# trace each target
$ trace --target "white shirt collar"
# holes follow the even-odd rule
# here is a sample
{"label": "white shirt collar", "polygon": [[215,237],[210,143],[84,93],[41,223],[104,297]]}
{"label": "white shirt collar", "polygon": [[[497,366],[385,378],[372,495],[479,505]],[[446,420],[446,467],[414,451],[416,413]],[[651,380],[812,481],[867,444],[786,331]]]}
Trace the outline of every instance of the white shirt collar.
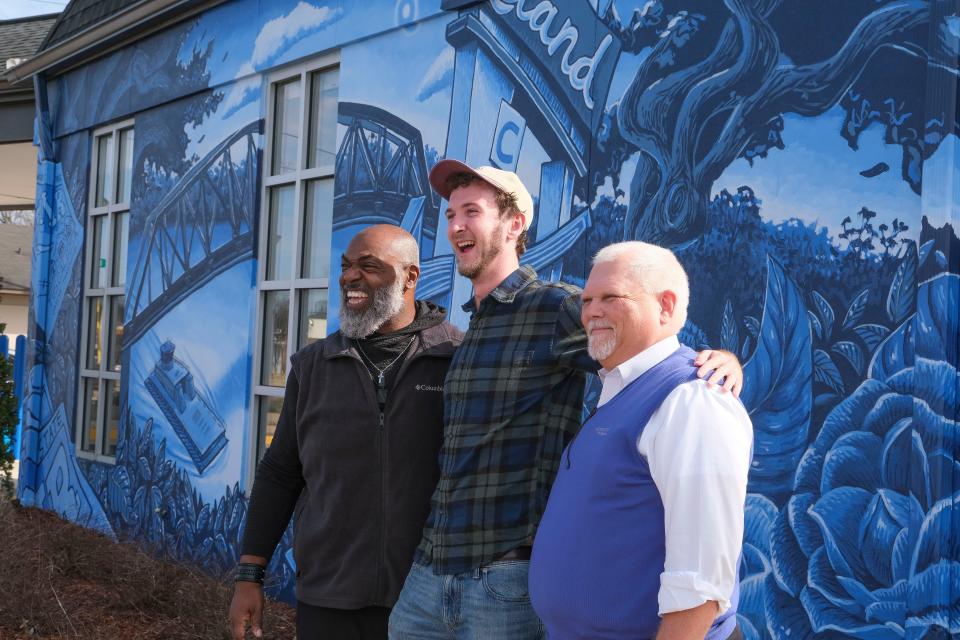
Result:
{"label": "white shirt collar", "polygon": [[602,390],[598,402],[598,406],[602,406],[628,385],[651,368],[661,362],[679,348],[680,344],[677,336],[673,335],[663,339],[632,357],[611,370],[601,369],[599,375],[603,383]]}

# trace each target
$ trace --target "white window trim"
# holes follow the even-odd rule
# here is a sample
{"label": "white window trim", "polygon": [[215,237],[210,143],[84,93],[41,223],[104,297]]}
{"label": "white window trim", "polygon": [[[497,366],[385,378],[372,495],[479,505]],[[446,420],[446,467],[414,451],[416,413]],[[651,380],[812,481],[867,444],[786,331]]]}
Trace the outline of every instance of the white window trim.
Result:
{"label": "white window trim", "polygon": [[[257,268],[251,387],[249,409],[251,429],[249,434],[251,446],[247,447],[245,485],[252,486],[260,448],[260,397],[280,398],[284,397],[284,388],[261,384],[262,351],[264,323],[263,291],[290,291],[289,311],[287,321],[287,375],[289,375],[289,360],[299,339],[300,291],[306,289],[329,289],[330,278],[300,278],[303,253],[303,217],[306,183],[315,178],[334,178],[335,165],[306,168],[308,153],[309,121],[311,96],[309,81],[310,74],[330,68],[340,68],[340,52],[331,52],[279,70],[265,76],[262,94],[266,102],[265,138],[262,159]],[[292,278],[266,281],[267,260],[266,255],[270,221],[270,189],[275,186],[294,185],[295,225]],[[297,152],[298,171],[272,176],[274,121],[276,104],[274,88],[278,84],[298,78],[302,89],[300,109],[300,133]]]}
{"label": "white window trim", "polygon": [[[77,390],[75,413],[74,449],[79,458],[113,464],[117,456],[103,453],[108,404],[105,392],[108,380],[115,384],[115,394],[121,394],[122,373],[108,369],[109,359],[108,348],[111,330],[109,300],[116,295],[126,295],[126,284],[120,287],[112,286],[115,252],[115,240],[113,224],[114,213],[126,213],[129,217],[131,192],[126,202],[96,206],[99,166],[98,139],[110,134],[114,140],[113,158],[113,184],[109,187],[116,198],[121,149],[119,132],[126,129],[134,130],[135,119],[128,119],[93,130],[91,135],[87,214],[84,223],[84,261],[80,303],[81,329],[76,386]],[[92,234],[95,219],[103,216],[105,221],[102,234],[108,244],[106,272],[108,287],[91,288],[93,251]],[[85,425],[86,380],[98,380],[97,430],[94,452],[89,452],[82,449]],[[88,335],[90,327],[89,300],[102,299],[100,340],[101,350],[101,368],[96,370],[87,368]]]}

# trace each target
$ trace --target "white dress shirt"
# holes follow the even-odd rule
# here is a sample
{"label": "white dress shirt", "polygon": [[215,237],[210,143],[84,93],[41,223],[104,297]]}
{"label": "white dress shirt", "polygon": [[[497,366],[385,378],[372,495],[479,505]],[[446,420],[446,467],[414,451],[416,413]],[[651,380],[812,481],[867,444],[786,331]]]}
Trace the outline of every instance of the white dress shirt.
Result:
{"label": "white dress shirt", "polygon": [[[658,597],[659,615],[693,608],[711,600],[718,602],[720,614],[729,608],[741,549],[744,526],[744,507],[752,441],[752,424],[742,404],[731,394],[708,388],[705,381],[699,379],[677,386],[652,415],[637,442],[638,451],[647,460],[652,478],[660,492],[665,512],[665,565]],[[655,344],[611,370],[600,370],[603,385],[598,405],[602,406],[639,376],[674,352],[680,346],[677,338],[672,336]]]}

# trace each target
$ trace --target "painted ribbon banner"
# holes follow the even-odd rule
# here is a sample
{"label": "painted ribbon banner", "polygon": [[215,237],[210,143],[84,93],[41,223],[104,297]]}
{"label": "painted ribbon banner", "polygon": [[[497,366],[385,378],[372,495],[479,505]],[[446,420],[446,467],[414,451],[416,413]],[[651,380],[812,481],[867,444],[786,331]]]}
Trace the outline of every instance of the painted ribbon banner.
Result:
{"label": "painted ribbon banner", "polygon": [[589,131],[597,126],[604,107],[610,83],[620,52],[620,41],[599,18],[595,10],[587,0],[541,1],[535,4],[529,0],[492,0],[490,6],[503,24],[516,36],[530,58],[543,66],[548,75],[556,80],[555,89],[566,98],[572,111]]}

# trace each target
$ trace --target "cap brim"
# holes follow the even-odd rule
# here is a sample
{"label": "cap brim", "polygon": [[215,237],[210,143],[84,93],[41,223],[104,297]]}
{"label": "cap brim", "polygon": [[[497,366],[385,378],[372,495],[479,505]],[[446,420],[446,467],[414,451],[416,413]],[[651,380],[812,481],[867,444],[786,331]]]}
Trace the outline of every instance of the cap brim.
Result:
{"label": "cap brim", "polygon": [[490,183],[488,179],[478,173],[472,168],[466,164],[460,161],[451,159],[444,159],[437,163],[430,172],[429,177],[429,181],[435,192],[448,201],[452,190],[447,185],[447,180],[452,175],[460,173],[466,173],[474,175],[488,183]]}

